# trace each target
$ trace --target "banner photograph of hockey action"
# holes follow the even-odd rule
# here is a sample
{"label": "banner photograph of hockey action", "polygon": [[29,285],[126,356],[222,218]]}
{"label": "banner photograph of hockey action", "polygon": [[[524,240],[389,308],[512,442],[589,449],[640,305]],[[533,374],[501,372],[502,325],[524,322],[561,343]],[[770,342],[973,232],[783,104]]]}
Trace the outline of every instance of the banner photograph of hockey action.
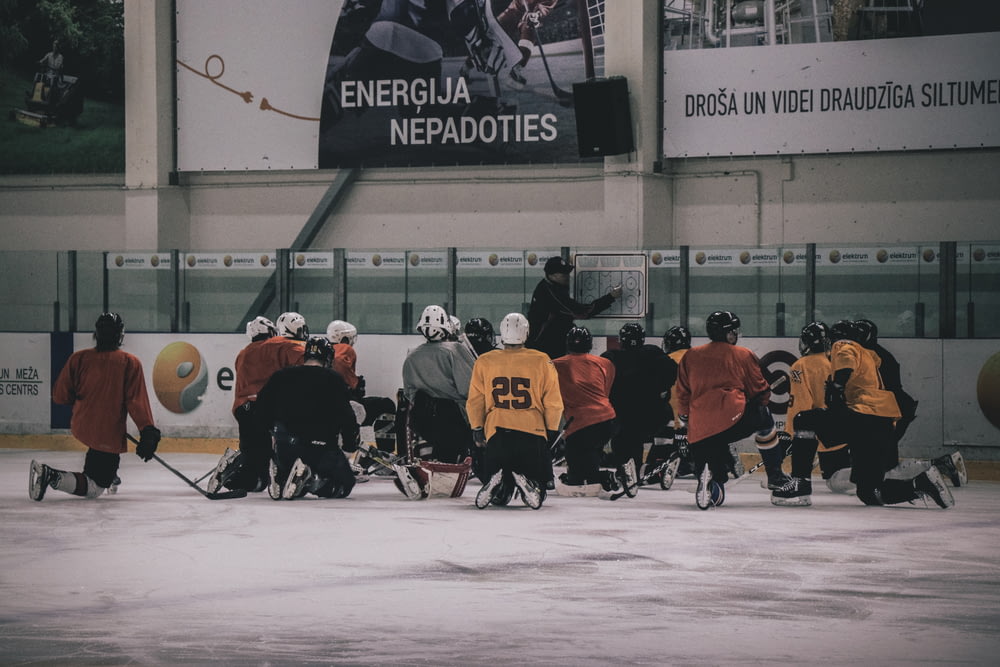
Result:
{"label": "banner photograph of hockey action", "polygon": [[[251,8],[242,0],[221,0],[209,3],[177,0],[178,165],[181,171],[546,163],[579,162],[572,85],[603,74],[603,59],[596,58],[590,32],[603,26],[591,26],[586,3],[567,0],[303,1],[291,5],[275,0],[254,0]],[[260,40],[243,39],[249,34],[266,36]]]}

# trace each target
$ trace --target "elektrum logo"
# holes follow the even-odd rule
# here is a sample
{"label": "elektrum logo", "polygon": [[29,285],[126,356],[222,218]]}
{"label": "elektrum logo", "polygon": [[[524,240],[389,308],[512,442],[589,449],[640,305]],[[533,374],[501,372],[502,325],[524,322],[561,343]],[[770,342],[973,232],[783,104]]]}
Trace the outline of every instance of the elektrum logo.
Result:
{"label": "elektrum logo", "polygon": [[171,412],[182,414],[190,412],[200,405],[208,385],[208,375],[205,361],[199,350],[189,343],[179,341],[168,344],[158,355],[153,366],[152,381],[155,394],[162,405]]}

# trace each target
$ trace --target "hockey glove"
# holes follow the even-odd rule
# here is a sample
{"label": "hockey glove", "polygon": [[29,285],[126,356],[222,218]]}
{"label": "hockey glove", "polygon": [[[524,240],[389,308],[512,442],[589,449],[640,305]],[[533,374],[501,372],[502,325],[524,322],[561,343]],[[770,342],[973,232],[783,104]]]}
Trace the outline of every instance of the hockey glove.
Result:
{"label": "hockey glove", "polygon": [[351,391],[351,398],[359,401],[365,397],[366,393],[366,382],[364,376],[359,376],[357,385]]}
{"label": "hockey glove", "polygon": [[688,431],[687,426],[687,415],[680,416],[674,430],[674,443],[680,456],[686,459],[689,455],[689,444],[687,436]]}
{"label": "hockey glove", "polygon": [[840,411],[846,409],[845,386],[833,380],[827,380],[825,384],[825,400],[827,408],[832,411]]}
{"label": "hockey glove", "polygon": [[148,462],[154,455],[161,437],[161,432],[154,426],[150,425],[143,428],[140,433],[139,443],[136,447],[135,453],[144,461]]}
{"label": "hockey glove", "polygon": [[487,442],[485,436],[483,428],[472,429],[473,438],[474,442],[477,447],[482,448],[486,447]]}

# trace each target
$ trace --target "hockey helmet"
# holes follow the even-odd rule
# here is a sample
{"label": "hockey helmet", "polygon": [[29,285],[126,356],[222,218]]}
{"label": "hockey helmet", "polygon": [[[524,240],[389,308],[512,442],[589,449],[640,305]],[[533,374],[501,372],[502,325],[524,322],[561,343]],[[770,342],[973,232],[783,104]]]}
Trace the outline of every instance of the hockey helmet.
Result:
{"label": "hockey helmet", "polygon": [[296,312],[285,312],[280,315],[276,322],[276,328],[279,335],[297,340],[306,340],[309,336],[309,331],[303,316]]}
{"label": "hockey helmet", "polygon": [[642,346],[645,342],[645,332],[643,327],[637,322],[630,322],[625,324],[620,328],[619,335],[619,344],[622,349],[636,349]]}
{"label": "hockey helmet", "polygon": [[486,350],[492,349],[495,344],[495,334],[493,326],[489,320],[480,317],[476,317],[469,320],[464,329],[466,335],[470,342],[477,351],[481,353]]}
{"label": "hockey helmet", "polygon": [[839,320],[830,327],[828,333],[831,343],[843,340],[847,340],[859,342],[860,338],[860,331],[853,321],[847,320]]}
{"label": "hockey helmet", "polygon": [[867,348],[873,348],[877,343],[878,329],[874,322],[868,319],[861,319],[853,321],[859,335],[858,342]]}
{"label": "hockey helmet", "polygon": [[706,329],[708,337],[713,341],[720,342],[728,342],[728,335],[731,333],[739,334],[741,323],[739,317],[730,311],[715,311],[709,315],[706,321]]}
{"label": "hockey helmet", "polygon": [[805,326],[801,331],[798,347],[801,356],[829,351],[830,346],[829,333],[829,329],[826,324],[820,321],[815,321]]}
{"label": "hockey helmet", "polygon": [[253,341],[266,339],[275,336],[277,333],[276,328],[272,321],[263,316],[259,316],[246,323],[246,335]]}
{"label": "hockey helmet", "polygon": [[501,322],[500,327],[500,340],[502,344],[509,345],[519,345],[524,344],[527,340],[530,326],[526,317],[522,313],[514,312],[505,316]]}
{"label": "hockey helmet", "polygon": [[119,314],[112,312],[104,312],[99,316],[95,322],[94,338],[98,349],[116,349],[120,347],[123,341],[124,335],[124,324],[123,320]]}
{"label": "hockey helmet", "polygon": [[322,336],[313,336],[308,339],[305,346],[303,356],[304,361],[313,360],[317,360],[327,367],[331,366],[334,358],[334,352],[331,344],[327,338]]}
{"label": "hockey helmet", "polygon": [[340,320],[333,320],[328,325],[326,331],[327,337],[332,344],[345,343],[353,347],[357,338],[357,330],[355,326],[348,322]]}
{"label": "hockey helmet", "polygon": [[668,353],[682,349],[690,349],[691,345],[691,336],[690,332],[686,327],[680,326],[673,326],[663,335],[662,347],[664,351]]}
{"label": "hockey helmet", "polygon": [[448,315],[442,307],[437,305],[429,305],[424,310],[416,327],[417,331],[424,336],[426,340],[432,342],[443,341],[447,339],[451,326]]}
{"label": "hockey helmet", "polygon": [[450,340],[457,341],[459,336],[462,332],[461,320],[457,316],[451,315],[449,318],[449,322],[448,339]]}
{"label": "hockey helmet", "polygon": [[566,339],[567,348],[568,352],[581,353],[591,352],[593,341],[591,333],[586,327],[574,326],[568,331]]}

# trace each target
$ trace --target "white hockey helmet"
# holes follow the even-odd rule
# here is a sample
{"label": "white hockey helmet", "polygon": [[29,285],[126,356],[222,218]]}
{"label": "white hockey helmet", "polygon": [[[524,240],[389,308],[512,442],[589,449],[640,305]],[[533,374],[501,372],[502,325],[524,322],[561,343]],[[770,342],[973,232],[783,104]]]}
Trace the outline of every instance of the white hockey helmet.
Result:
{"label": "white hockey helmet", "polygon": [[309,332],[304,317],[300,314],[296,312],[285,312],[280,315],[276,322],[277,333],[282,336],[298,340],[307,340]]}
{"label": "white hockey helmet", "polygon": [[462,333],[462,325],[461,320],[452,314],[449,318],[449,339],[454,340],[458,340],[459,335]]}
{"label": "white hockey helmet", "polygon": [[424,336],[428,341],[442,341],[446,340],[451,329],[451,324],[448,316],[445,310],[441,307],[437,305],[429,305],[424,310],[415,329]]}
{"label": "white hockey helmet", "polygon": [[340,320],[333,320],[328,325],[326,331],[327,337],[332,344],[346,343],[352,346],[355,344],[357,337],[357,328],[348,322]]}
{"label": "white hockey helmet", "polygon": [[277,332],[276,328],[273,322],[264,316],[259,316],[246,323],[246,334],[252,341],[260,336],[265,336],[269,338],[275,336]]}
{"label": "white hockey helmet", "polygon": [[503,318],[500,324],[500,343],[507,345],[515,345],[524,344],[528,338],[529,330],[529,323],[526,317],[522,313],[514,312],[507,315]]}

